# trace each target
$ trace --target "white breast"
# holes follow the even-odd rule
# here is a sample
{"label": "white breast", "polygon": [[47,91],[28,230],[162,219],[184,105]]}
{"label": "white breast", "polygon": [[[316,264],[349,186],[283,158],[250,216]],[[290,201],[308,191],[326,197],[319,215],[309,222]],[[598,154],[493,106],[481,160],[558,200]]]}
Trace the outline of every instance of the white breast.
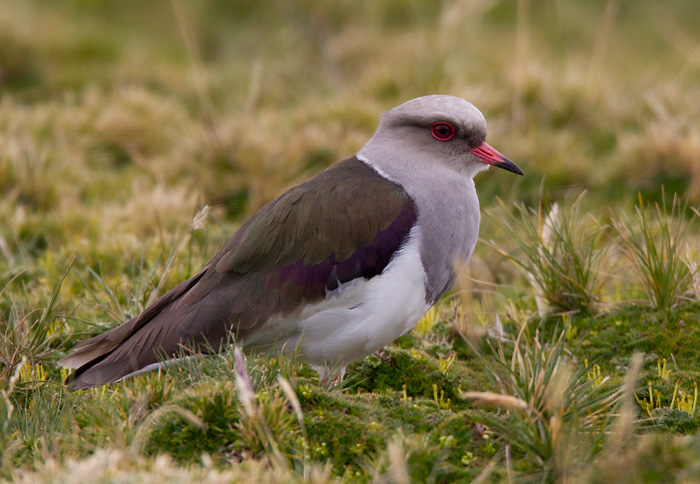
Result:
{"label": "white breast", "polygon": [[277,318],[268,322],[263,330],[258,332],[257,337],[244,342],[245,346],[253,347],[274,345],[279,347],[286,343],[290,346],[299,345],[302,359],[316,366],[343,366],[376,351],[410,330],[429,307],[426,301],[425,272],[421,260],[419,248],[420,230],[414,226],[408,236],[408,240],[381,274],[369,280],[360,279],[342,285],[337,289],[328,293],[326,299],[322,302],[310,305],[293,317]]}

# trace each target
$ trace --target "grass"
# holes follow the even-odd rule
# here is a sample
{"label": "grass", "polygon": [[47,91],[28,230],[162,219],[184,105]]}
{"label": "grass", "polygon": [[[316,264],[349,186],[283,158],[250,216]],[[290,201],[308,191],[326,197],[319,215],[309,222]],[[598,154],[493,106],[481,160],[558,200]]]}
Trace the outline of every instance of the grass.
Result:
{"label": "grass", "polygon": [[464,397],[490,404],[505,410],[503,414],[484,413],[475,419],[485,425],[506,442],[507,447],[530,461],[537,470],[532,473],[545,481],[554,480],[559,481],[580,473],[580,468],[588,465],[604,443],[606,429],[611,427],[621,396],[621,389],[616,388],[603,391],[599,388],[603,382],[589,376],[588,368],[572,362],[564,347],[565,329],[548,342],[537,334],[531,342],[524,341],[520,332],[508,356],[501,343],[495,351],[496,357],[485,361],[484,369],[493,387],[498,388],[500,394],[474,392],[466,393]]}
{"label": "grass", "polygon": [[[303,2],[292,7],[251,2],[153,2],[127,6],[118,1],[50,3],[28,0],[0,10],[0,474],[8,482],[527,482],[692,482],[700,479],[697,457],[700,418],[694,390],[700,377],[700,305],[697,210],[700,197],[698,11],[693,2],[574,2],[380,1],[360,7],[346,2]],[[371,136],[381,112],[411,97],[433,93],[452,93],[474,102],[489,122],[488,142],[524,168],[525,178],[491,171],[475,179],[485,216],[466,285],[447,297],[405,337],[350,367],[342,387],[322,384],[313,370],[290,357],[226,354],[194,360],[105,388],[67,394],[56,362],[75,343],[129,319],[154,298],[198,270],[250,214],[283,191],[358,149]]]}
{"label": "grass", "polygon": [[516,213],[507,215],[505,221],[499,221],[503,212],[492,215],[492,219],[517,243],[519,251],[518,255],[508,255],[492,242],[492,246],[522,270],[532,286],[540,316],[552,311],[594,311],[600,300],[603,283],[599,267],[607,246],[600,241],[605,228],[588,214],[582,216],[580,208],[583,192],[568,209],[562,209],[555,203],[546,215],[541,201],[537,211],[529,209],[521,203],[515,206]]}
{"label": "grass", "polygon": [[639,206],[635,208],[636,226],[624,215],[613,220],[613,226],[620,239],[623,253],[629,258],[638,275],[638,279],[642,282],[650,304],[659,309],[664,309],[675,305],[689,290],[695,276],[693,266],[684,260],[684,253],[688,252],[688,234],[692,227],[692,220],[682,220],[688,204],[684,204],[674,195],[670,213],[663,198],[661,205],[656,204],[653,209],[644,207],[640,195]]}

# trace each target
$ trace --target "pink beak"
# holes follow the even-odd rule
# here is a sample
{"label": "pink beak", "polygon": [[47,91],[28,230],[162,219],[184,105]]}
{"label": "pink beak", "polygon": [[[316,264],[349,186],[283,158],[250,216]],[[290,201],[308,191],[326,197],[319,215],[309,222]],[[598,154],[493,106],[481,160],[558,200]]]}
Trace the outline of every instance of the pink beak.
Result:
{"label": "pink beak", "polygon": [[483,142],[480,146],[467,150],[471,153],[477,156],[480,160],[483,163],[501,168],[519,175],[523,175],[522,170],[515,164],[485,142]]}

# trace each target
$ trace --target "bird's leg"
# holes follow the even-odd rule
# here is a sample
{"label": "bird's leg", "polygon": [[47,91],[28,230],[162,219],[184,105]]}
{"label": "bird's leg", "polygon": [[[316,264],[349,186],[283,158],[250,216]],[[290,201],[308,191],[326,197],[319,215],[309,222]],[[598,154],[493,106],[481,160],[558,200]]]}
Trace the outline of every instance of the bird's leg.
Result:
{"label": "bird's leg", "polygon": [[313,365],[313,367],[317,372],[319,375],[320,380],[320,384],[322,387],[326,387],[328,382],[328,379],[330,375],[330,371],[328,367],[324,365],[323,366],[319,366]]}
{"label": "bird's leg", "polygon": [[330,386],[341,388],[345,373],[346,369],[346,367],[344,364],[337,373],[334,372],[336,375],[332,382],[331,382]]}
{"label": "bird's leg", "polygon": [[[334,371],[329,367],[324,365],[322,366],[314,366],[314,369],[318,372],[320,380],[320,385],[325,388],[328,388],[332,386],[341,386],[343,381],[346,370],[346,365],[342,366],[338,372]],[[336,377],[331,380],[330,379],[333,374]]]}

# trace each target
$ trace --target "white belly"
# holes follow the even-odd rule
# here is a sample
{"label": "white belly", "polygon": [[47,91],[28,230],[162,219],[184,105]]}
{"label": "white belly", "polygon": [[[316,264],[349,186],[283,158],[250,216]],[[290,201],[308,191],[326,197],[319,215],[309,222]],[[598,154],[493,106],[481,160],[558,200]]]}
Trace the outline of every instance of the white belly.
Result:
{"label": "white belly", "polygon": [[420,233],[415,226],[409,234],[409,240],[380,275],[368,280],[361,279],[350,282],[329,293],[324,301],[310,305],[293,317],[275,318],[269,321],[258,335],[242,343],[247,347],[257,347],[273,345],[280,347],[286,343],[288,348],[298,345],[301,359],[313,365],[330,367],[337,365],[342,366],[371,354],[410,330],[430,306],[426,303],[425,274],[418,247]]}

